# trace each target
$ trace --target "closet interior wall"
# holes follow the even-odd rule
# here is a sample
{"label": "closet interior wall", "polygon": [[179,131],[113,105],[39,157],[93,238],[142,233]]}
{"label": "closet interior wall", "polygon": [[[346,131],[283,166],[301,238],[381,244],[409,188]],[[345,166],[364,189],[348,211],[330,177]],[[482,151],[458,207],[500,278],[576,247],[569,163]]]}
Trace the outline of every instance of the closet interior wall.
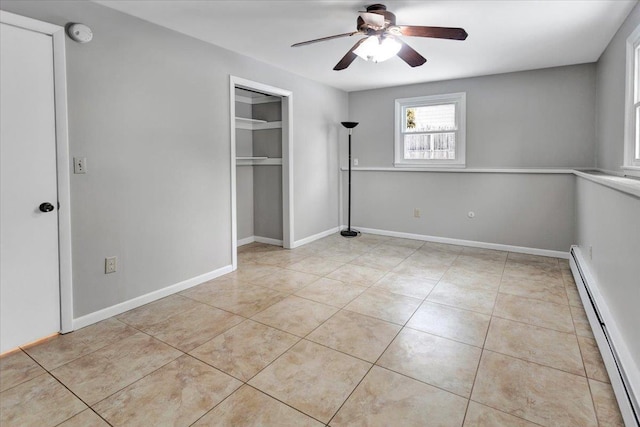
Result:
{"label": "closet interior wall", "polygon": [[283,237],[282,151],[282,105],[280,97],[260,96],[237,89],[235,103],[237,122],[236,126],[237,184],[237,234],[239,244],[255,241],[262,241],[281,244]]}

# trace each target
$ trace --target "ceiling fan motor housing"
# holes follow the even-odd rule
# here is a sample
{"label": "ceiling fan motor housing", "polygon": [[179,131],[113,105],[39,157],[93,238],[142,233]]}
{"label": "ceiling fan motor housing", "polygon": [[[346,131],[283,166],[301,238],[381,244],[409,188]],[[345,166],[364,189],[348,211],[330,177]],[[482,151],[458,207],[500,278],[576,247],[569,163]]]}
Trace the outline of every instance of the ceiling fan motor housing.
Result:
{"label": "ceiling fan motor housing", "polygon": [[[385,5],[381,4],[374,4],[366,7],[366,12],[373,13],[384,16],[385,21],[384,29],[390,26],[396,26],[396,18],[394,14],[388,11]],[[362,31],[366,33],[370,28],[360,16],[357,19],[357,30]]]}

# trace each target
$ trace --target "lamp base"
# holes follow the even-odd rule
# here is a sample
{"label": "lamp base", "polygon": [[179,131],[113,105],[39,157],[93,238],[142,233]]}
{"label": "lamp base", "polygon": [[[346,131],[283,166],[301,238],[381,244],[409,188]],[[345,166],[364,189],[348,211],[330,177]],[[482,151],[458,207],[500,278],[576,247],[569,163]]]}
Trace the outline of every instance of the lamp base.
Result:
{"label": "lamp base", "polygon": [[344,237],[351,238],[356,237],[361,234],[360,233],[359,231],[351,229],[345,229],[340,232],[340,234]]}

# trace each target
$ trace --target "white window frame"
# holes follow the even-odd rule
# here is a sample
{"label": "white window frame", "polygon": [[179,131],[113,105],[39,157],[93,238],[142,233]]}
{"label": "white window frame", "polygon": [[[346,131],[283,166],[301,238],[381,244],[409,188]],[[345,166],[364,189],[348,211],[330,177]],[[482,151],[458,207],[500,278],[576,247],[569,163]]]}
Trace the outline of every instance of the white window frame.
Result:
{"label": "white window frame", "polygon": [[625,100],[624,163],[621,168],[625,175],[640,177],[640,158],[637,157],[636,141],[640,136],[640,124],[636,118],[636,110],[640,105],[640,54],[636,56],[636,49],[640,44],[640,26],[638,26],[627,39],[626,48],[626,77]]}
{"label": "white window frame", "polygon": [[[466,92],[460,92],[458,93],[442,94],[409,98],[395,99],[395,133],[394,166],[399,167],[438,168],[462,168],[466,167]],[[404,136],[403,129],[405,118],[403,112],[405,108],[429,106],[443,104],[455,104],[456,108],[456,129],[455,159],[404,159]]]}

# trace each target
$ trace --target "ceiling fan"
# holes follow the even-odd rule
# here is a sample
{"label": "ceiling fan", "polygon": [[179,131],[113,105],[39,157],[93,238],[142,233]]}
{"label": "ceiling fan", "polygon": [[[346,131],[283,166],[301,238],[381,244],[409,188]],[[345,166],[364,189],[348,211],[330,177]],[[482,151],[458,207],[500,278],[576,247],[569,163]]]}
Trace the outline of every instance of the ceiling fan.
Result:
{"label": "ceiling fan", "polygon": [[296,47],[329,40],[357,35],[367,36],[358,41],[337,64],[333,69],[338,70],[345,69],[359,56],[366,60],[377,62],[381,62],[396,55],[412,67],[416,67],[425,63],[427,59],[397,37],[402,36],[425,37],[458,40],[465,40],[468,34],[461,28],[418,26],[396,26],[396,16],[387,10],[384,4],[374,4],[367,7],[366,12],[361,12],[357,20],[357,31],[330,36],[294,44],[292,47]]}

